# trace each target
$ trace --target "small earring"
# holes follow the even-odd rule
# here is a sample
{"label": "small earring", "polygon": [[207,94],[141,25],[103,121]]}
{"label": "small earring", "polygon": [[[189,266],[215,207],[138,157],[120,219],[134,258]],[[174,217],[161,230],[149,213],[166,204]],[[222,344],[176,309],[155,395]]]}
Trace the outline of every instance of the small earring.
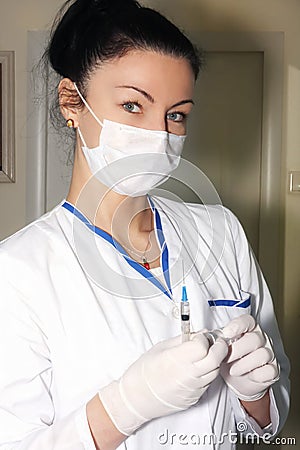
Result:
{"label": "small earring", "polygon": [[66,123],[67,127],[70,128],[74,128],[74,121],[72,119],[68,119]]}

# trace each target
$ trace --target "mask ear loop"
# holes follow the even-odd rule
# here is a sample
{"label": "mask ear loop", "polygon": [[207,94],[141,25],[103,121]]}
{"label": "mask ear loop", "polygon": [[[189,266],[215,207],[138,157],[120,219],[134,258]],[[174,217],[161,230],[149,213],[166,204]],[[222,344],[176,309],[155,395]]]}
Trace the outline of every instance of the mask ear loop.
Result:
{"label": "mask ear loop", "polygon": [[80,129],[78,125],[77,129],[79,136],[85,148],[86,147],[87,149],[87,146],[82,134]]}
{"label": "mask ear loop", "polygon": [[80,92],[75,82],[74,81],[74,86],[80,98],[86,107],[95,119],[100,126],[103,127],[103,124],[86,101],[85,99]]}
{"label": "mask ear loop", "polygon": [[[82,95],[77,86],[76,82],[73,82],[75,89],[77,92],[80,98],[88,110],[100,126],[103,128],[103,124],[100,120],[96,115],[85,99]],[[77,128],[79,136],[81,140],[85,147],[87,147],[85,140],[86,139],[84,139],[79,126]]]}

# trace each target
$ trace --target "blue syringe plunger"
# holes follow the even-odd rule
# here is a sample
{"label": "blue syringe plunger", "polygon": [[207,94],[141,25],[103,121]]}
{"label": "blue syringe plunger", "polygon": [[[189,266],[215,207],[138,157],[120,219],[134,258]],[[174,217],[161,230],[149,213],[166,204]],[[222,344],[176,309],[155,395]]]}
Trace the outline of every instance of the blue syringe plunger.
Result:
{"label": "blue syringe plunger", "polygon": [[182,300],[183,302],[187,302],[188,300],[186,286],[183,286],[182,289]]}

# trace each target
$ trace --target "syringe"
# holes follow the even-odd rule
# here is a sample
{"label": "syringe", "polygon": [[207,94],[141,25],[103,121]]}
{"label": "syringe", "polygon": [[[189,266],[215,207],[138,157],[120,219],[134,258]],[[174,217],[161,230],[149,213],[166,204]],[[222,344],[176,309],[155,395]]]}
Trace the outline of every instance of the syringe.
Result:
{"label": "syringe", "polygon": [[182,288],[181,310],[181,322],[182,338],[182,342],[186,342],[189,341],[190,337],[190,307],[187,295],[186,287],[185,284]]}
{"label": "syringe", "polygon": [[[186,342],[190,340],[190,306],[187,295],[187,291],[185,283],[185,278],[184,265],[182,261],[183,281],[182,291],[181,306],[181,324],[182,338],[182,342]],[[222,329],[215,329],[210,331],[204,332],[203,335],[208,339],[210,348],[214,344],[219,337],[223,339],[227,344],[229,346],[234,342],[242,336],[240,335],[234,338],[226,338],[223,334]]]}
{"label": "syringe", "polygon": [[183,284],[182,288],[181,309],[181,322],[182,338],[182,342],[186,342],[190,340],[190,307],[187,295],[186,285],[185,282],[185,277],[184,262],[182,259],[182,268]]}

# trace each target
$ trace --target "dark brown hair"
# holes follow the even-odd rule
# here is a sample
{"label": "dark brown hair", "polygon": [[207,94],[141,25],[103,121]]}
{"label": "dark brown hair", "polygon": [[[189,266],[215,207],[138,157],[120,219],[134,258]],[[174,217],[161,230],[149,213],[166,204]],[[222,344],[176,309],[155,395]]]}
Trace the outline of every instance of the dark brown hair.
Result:
{"label": "dark brown hair", "polygon": [[54,23],[47,52],[52,68],[60,75],[75,81],[84,93],[85,82],[93,71],[103,63],[123,56],[131,50],[150,50],[188,60],[193,70],[196,79],[199,73],[201,62],[200,53],[185,35],[172,23],[157,11],[141,6],[136,0],[68,0],[61,9]]}

